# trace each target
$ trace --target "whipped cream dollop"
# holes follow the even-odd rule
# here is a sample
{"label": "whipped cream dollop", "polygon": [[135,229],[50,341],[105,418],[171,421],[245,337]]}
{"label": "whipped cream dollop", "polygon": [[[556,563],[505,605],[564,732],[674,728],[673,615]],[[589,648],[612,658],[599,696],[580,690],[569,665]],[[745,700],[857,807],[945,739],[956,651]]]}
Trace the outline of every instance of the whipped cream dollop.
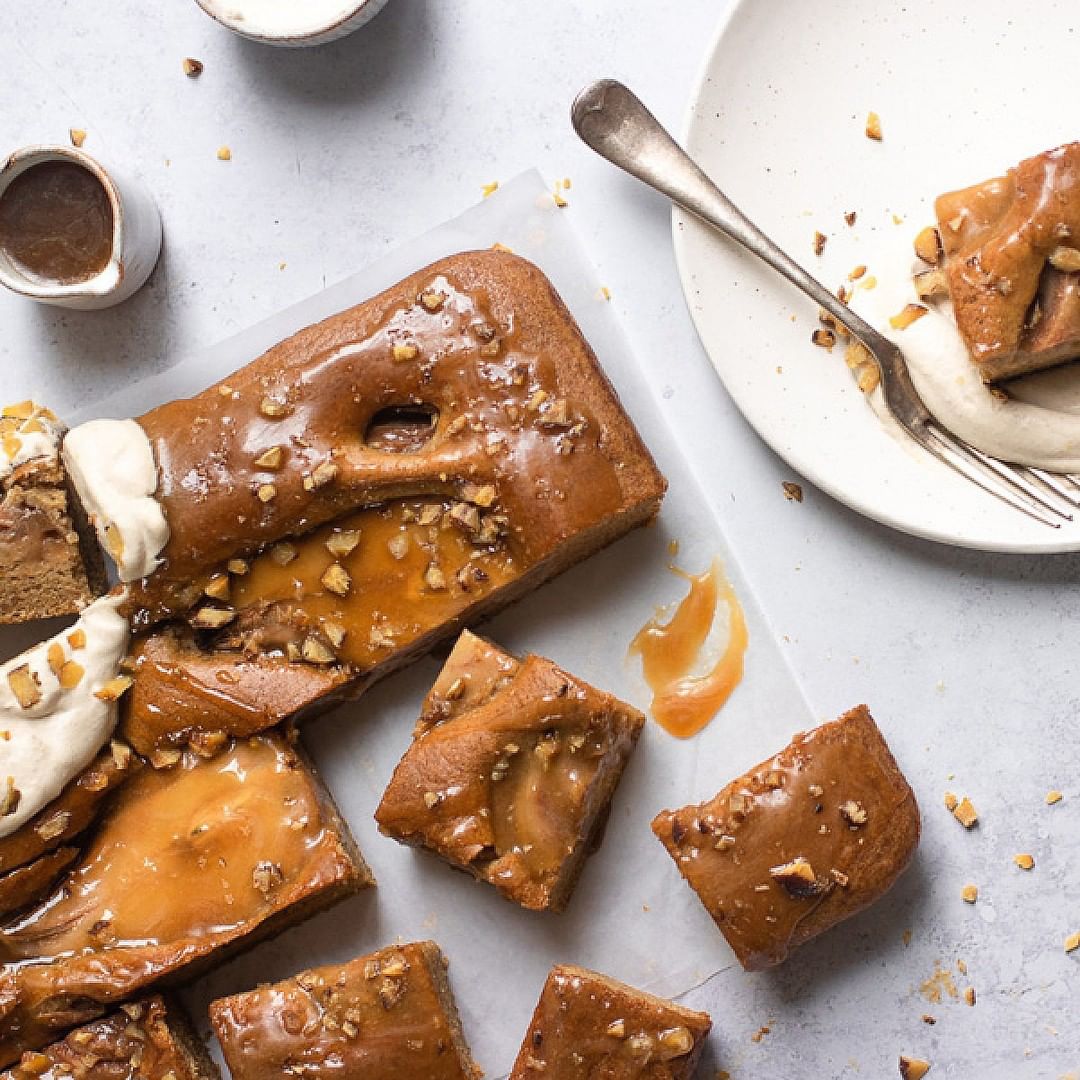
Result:
{"label": "whipped cream dollop", "polygon": [[[931,413],[945,427],[981,451],[1003,460],[1059,473],[1080,473],[1080,365],[1075,364],[1010,381],[1004,386],[1007,396],[1002,397],[984,384],[959,333],[947,302],[931,310],[904,330],[894,329],[888,321],[910,303],[920,303],[912,285],[913,259],[910,236],[899,228],[896,234],[875,239],[873,248],[859,254],[878,284],[872,289],[856,286],[849,306],[902,349],[916,388]],[[880,388],[873,393],[876,410],[884,410]]]}
{"label": "whipped cream dollop", "polygon": [[117,723],[119,687],[115,682],[129,641],[129,623],[119,610],[127,591],[118,589],[88,605],[74,625],[0,666],[0,837],[9,836],[42,810],[91,762],[110,737]]}
{"label": "whipped cream dollop", "polygon": [[207,0],[205,6],[211,13],[241,28],[246,33],[269,37],[302,36],[332,27],[356,13],[361,0],[238,0]]}
{"label": "whipped cream dollop", "polygon": [[5,481],[16,469],[30,461],[57,457],[65,428],[51,411],[28,401],[20,404],[5,406],[0,414],[0,481]]}
{"label": "whipped cream dollop", "polygon": [[158,483],[156,463],[148,436],[135,420],[98,419],[77,426],[68,433],[63,443],[64,462],[84,509],[94,525],[102,544],[115,561],[121,582],[130,582],[150,575],[160,563],[159,557],[169,538],[169,527],[160,503],[154,497]]}

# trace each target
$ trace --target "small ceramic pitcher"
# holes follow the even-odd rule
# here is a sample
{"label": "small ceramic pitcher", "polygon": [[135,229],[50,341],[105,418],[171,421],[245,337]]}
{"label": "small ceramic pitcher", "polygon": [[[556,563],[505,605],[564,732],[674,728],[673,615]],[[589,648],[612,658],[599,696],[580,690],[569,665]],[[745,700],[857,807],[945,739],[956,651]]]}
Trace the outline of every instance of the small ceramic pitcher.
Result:
{"label": "small ceramic pitcher", "polygon": [[111,206],[113,227],[111,253],[103,268],[89,279],[70,283],[54,282],[27,275],[0,244],[0,283],[17,293],[41,302],[75,309],[92,310],[112,306],[128,298],[145,283],[158,260],[162,238],[161,218],[156,205],[142,186],[103,166],[87,154],[77,149],[64,146],[34,146],[17,150],[9,156],[0,168],[0,198],[15,179],[31,168],[48,162],[65,161],[82,166],[101,183]]}

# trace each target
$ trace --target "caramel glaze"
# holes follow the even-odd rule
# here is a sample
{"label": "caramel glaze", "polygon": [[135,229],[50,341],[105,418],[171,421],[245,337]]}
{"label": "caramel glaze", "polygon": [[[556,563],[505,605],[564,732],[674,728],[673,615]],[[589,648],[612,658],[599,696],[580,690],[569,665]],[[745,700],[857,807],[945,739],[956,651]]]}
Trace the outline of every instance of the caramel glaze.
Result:
{"label": "caramel glaze", "polygon": [[[742,607],[718,560],[701,575],[690,575],[671,568],[690,583],[689,591],[668,623],[654,619],[645,625],[632,641],[630,651],[641,656],[644,676],[653,692],[651,711],[658,723],[671,734],[684,739],[694,735],[709,723],[724,705],[742,679],[748,634]],[[701,676],[691,675],[712,627],[720,598],[724,600],[728,622],[728,636],[724,651],[710,670]]]}
{"label": "caramel glaze", "polygon": [[495,886],[505,897],[531,909],[560,910],[566,903],[590,843],[603,821],[610,798],[645,721],[634,709],[572,677],[545,658],[531,655],[520,662],[466,631],[427,700],[415,740],[398,765],[375,814],[381,830],[394,838],[431,849],[454,865]]}
{"label": "caramel glaze", "polygon": [[551,971],[509,1080],[651,1080],[691,1080],[712,1023],[710,1017],[580,968],[560,964]]}
{"label": "caramel glaze", "polygon": [[186,1018],[179,1016],[176,1004],[168,1004],[159,996],[127,1005],[112,1015],[88,1024],[41,1051],[28,1051],[19,1064],[0,1074],[0,1080],[134,1080],[218,1080],[219,1075],[202,1052],[193,1049],[193,1037],[188,1030]]}
{"label": "caramel glaze", "polygon": [[174,770],[142,770],[119,791],[82,859],[52,896],[0,930],[0,1065],[12,1062],[22,1050],[45,1044],[61,1030],[103,1014],[110,1004],[132,997],[160,979],[193,974],[198,961],[220,960],[227,948],[271,930],[284,917],[298,917],[308,904],[331,900],[371,880],[312,775],[282,738],[269,735],[239,742],[210,761],[188,754]]}
{"label": "caramel glaze", "polygon": [[392,947],[348,963],[311,970],[286,981],[212,1002],[210,1016],[233,1080],[276,1080],[290,1076],[310,1078],[371,1077],[386,1080],[472,1080],[479,1075],[461,1041],[456,1011],[445,984],[444,962],[438,948],[429,942]]}
{"label": "caramel glaze", "polygon": [[0,917],[6,918],[35,902],[50,888],[78,856],[78,849],[73,847],[59,847],[0,877]]}
{"label": "caramel glaze", "polygon": [[[795,738],[784,750],[725,787],[708,802],[658,814],[652,826],[747,970],[759,970],[781,963],[792,949],[873,902],[893,884],[910,861],[919,839],[920,820],[915,798],[867,709],[862,705],[836,720]],[[799,859],[809,864],[812,880],[800,880],[775,873]]]}
{"label": "caramel glaze", "polygon": [[1059,364],[1080,355],[1080,274],[1059,272],[1046,262],[1056,247],[1080,248],[1080,143],[1070,143],[1026,160],[1003,177],[940,196],[934,205],[946,258],[946,270],[958,328],[986,382]]}

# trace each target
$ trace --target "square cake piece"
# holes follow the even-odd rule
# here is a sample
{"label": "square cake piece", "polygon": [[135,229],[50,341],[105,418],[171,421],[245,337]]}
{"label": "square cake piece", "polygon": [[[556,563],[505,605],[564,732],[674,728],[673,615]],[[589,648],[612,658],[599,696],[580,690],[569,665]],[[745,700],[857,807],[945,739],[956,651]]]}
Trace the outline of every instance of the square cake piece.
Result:
{"label": "square cake piece", "polygon": [[76,499],[70,494],[59,451],[64,428],[50,411],[29,401],[4,407],[0,415],[0,623],[15,623],[76,613],[106,590],[103,555]]}
{"label": "square cake piece", "polygon": [[390,947],[344,964],[318,968],[278,983],[211,1002],[210,1016],[233,1080],[278,1080],[289,1075],[319,1080],[343,1077],[370,1077],[376,1080],[478,1080],[482,1075],[467,1047],[447,978],[447,962],[436,944],[430,941]]}
{"label": "square cake piece", "polygon": [[426,700],[413,742],[397,767],[375,815],[384,834],[437,853],[454,866],[494,885],[506,898],[534,910],[562,910],[589,855],[599,838],[613,793],[644,724],[644,714],[566,673],[551,661],[532,654],[521,661],[467,630],[459,639]]}
{"label": "square cake piece", "polygon": [[920,837],[920,817],[915,797],[866,707],[861,705],[835,720],[796,737],[784,750],[724,787],[711,801],[658,814],[653,828],[747,970],[759,970],[781,963],[794,948],[869,905],[889,889],[909,863]]}
{"label": "square cake piece", "polygon": [[614,1080],[692,1080],[711,1025],[710,1017],[582,968],[560,964],[550,972],[509,1080],[591,1080],[602,1077]]}
{"label": "square cake piece", "polygon": [[122,1006],[120,1010],[69,1033],[65,1038],[38,1051],[26,1051],[18,1064],[0,1074],[0,1080],[167,1080],[220,1080],[220,1073],[204,1046],[195,1034],[186,1015],[175,1001],[157,996]]}
{"label": "square cake piece", "polygon": [[119,788],[89,835],[87,847],[53,892],[0,931],[0,1066],[15,1062],[21,1053],[53,1041],[65,1031],[107,1013],[119,1003],[145,994],[151,986],[189,980],[202,970],[374,883],[348,831],[314,772],[287,741],[275,733],[239,741],[208,760],[189,753],[170,769],[144,768]]}

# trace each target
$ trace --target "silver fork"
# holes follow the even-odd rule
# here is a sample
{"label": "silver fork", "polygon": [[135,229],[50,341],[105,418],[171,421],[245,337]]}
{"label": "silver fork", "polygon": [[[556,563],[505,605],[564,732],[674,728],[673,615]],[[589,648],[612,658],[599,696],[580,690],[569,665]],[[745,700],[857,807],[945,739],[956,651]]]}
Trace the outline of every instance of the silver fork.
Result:
{"label": "silver fork", "polygon": [[722,232],[770,265],[841,323],[867,348],[880,370],[884,400],[891,414],[921,447],[985,491],[1041,523],[1058,529],[1061,520],[1072,521],[1072,509],[1080,507],[1080,476],[1064,475],[1003,462],[974,448],[941,426],[926,408],[913,385],[901,350],[855,313],[779,248],[718,189],[628,88],[615,80],[602,80],[585,87],[574,101],[571,116],[575,131],[591,149]]}

